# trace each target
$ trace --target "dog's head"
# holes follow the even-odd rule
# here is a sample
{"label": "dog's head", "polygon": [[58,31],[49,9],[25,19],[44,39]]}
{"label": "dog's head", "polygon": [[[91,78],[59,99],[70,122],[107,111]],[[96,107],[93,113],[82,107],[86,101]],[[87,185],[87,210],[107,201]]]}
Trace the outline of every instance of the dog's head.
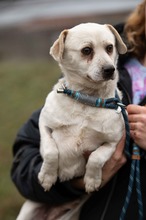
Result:
{"label": "dog's head", "polygon": [[[126,53],[127,49],[120,36],[113,26],[107,24],[103,25],[98,24],[94,23],[84,23],[86,24],[81,24],[74,27],[70,29],[63,31],[50,49],[50,53],[53,57],[59,64],[64,74],[68,77],[75,77],[78,79],[84,78],[85,80],[97,82],[100,81],[114,79],[116,74],[116,70],[115,72],[117,62],[118,54],[122,54]],[[71,76],[67,76],[68,73]]]}

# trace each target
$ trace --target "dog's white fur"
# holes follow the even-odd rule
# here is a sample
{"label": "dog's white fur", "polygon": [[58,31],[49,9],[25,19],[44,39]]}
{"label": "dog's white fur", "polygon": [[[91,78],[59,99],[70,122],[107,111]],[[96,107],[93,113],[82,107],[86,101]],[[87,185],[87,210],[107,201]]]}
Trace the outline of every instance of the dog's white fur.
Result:
{"label": "dog's white fur", "polygon": [[[117,144],[121,138],[123,133],[124,127],[123,117],[114,110],[93,107],[80,103],[64,94],[58,94],[56,90],[64,84],[69,88],[90,95],[104,99],[110,98],[115,96],[115,90],[117,89],[118,73],[116,68],[118,56],[118,53],[122,54],[126,52],[126,47],[116,30],[110,25],[103,25],[92,23],[87,23],[78,25],[68,30],[63,31],[50,49],[50,53],[58,63],[63,73],[64,77],[60,79],[48,96],[40,115],[39,124],[41,139],[41,144],[40,151],[43,159],[43,163],[38,177],[41,184],[45,190],[49,190],[56,181],[58,176],[63,181],[84,175],[85,188],[88,193],[98,190],[102,179],[102,168],[105,163],[111,156],[114,152]],[[23,206],[23,212],[18,216],[18,220],[22,220],[26,219],[26,210]],[[86,164],[83,154],[87,151],[92,151]],[[114,74],[109,74],[106,69],[115,68]],[[33,220],[30,212],[26,220]]]}

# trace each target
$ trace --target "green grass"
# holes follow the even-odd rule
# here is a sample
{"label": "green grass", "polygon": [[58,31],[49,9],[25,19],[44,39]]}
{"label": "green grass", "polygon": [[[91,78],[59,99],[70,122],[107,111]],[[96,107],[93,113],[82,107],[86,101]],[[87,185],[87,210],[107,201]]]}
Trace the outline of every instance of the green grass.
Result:
{"label": "green grass", "polygon": [[48,93],[52,88],[53,85],[57,80],[60,75],[60,71],[56,63],[55,64],[52,60],[48,61],[16,62],[0,62],[0,100],[1,104],[0,113],[0,174],[0,219],[5,220],[15,220],[19,210],[24,200],[15,187],[12,182],[10,176],[10,172],[12,161],[12,145],[15,138],[17,132],[21,125],[26,121],[33,111],[42,106]]}

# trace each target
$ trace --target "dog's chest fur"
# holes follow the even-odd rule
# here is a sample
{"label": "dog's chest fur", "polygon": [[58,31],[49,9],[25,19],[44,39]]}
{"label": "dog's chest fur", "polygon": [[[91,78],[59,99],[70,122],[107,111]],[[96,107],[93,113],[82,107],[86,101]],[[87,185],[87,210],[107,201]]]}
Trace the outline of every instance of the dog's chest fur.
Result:
{"label": "dog's chest fur", "polygon": [[117,143],[120,139],[123,132],[122,119],[123,121],[122,114],[118,114],[115,110],[100,108],[89,106],[81,103],[64,94],[58,94],[56,88],[60,88],[60,82],[54,88],[54,89],[48,96],[40,117],[40,121],[44,120],[46,127],[51,128],[52,132],[51,134],[58,148],[59,156],[59,169],[58,174],[61,180],[71,179],[74,176],[80,176],[84,174],[85,170],[85,159],[83,155],[85,151],[95,151],[99,147],[106,143]]}
{"label": "dog's chest fur", "polygon": [[113,138],[119,140],[119,134],[121,134],[121,125],[122,115],[117,113],[115,110],[93,107],[85,104],[79,103],[78,101],[71,98],[64,94],[58,94],[56,90],[56,85],[55,89],[48,95],[46,105],[44,108],[43,113],[47,114],[46,119],[46,125],[53,130],[52,135],[55,140],[56,144],[61,148],[65,148],[66,145],[82,153],[85,150],[93,150],[95,149],[104,142],[108,142],[113,140]]}

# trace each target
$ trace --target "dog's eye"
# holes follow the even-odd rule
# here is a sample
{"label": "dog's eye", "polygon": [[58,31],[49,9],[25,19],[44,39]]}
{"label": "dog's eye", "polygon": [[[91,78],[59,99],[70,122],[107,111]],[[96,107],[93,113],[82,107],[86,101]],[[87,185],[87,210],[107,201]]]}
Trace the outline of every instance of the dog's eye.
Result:
{"label": "dog's eye", "polygon": [[86,47],[82,49],[81,52],[85,55],[90,55],[93,51],[93,49],[89,47]]}
{"label": "dog's eye", "polygon": [[106,48],[107,53],[111,54],[113,51],[113,45],[108,45]]}

